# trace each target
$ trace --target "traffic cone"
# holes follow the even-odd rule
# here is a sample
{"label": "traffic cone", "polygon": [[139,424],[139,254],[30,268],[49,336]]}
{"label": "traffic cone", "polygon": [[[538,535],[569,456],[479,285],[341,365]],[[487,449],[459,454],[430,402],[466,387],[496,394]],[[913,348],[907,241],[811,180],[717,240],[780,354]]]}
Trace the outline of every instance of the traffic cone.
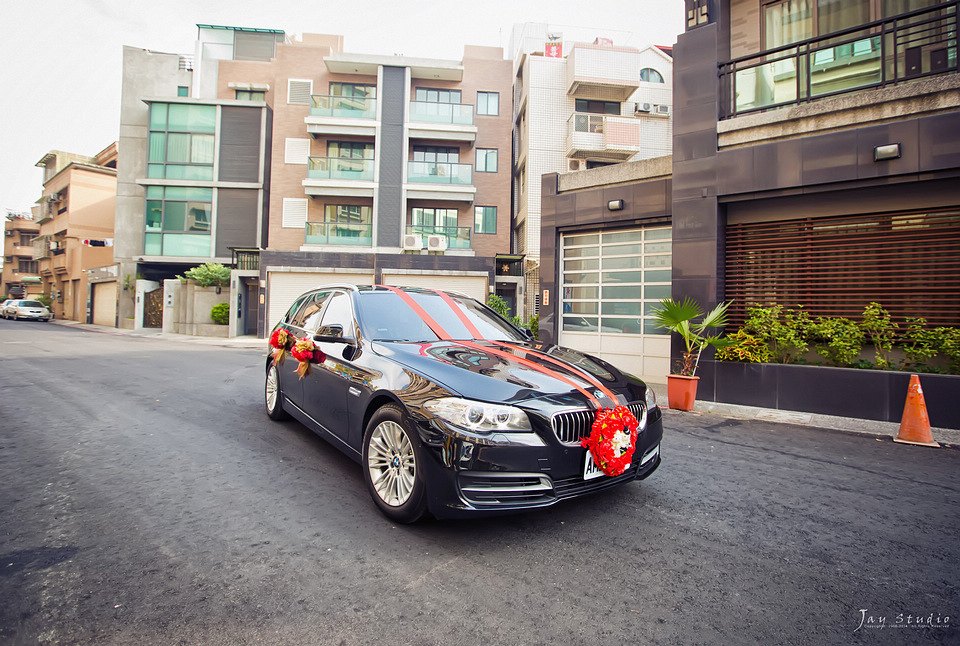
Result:
{"label": "traffic cone", "polygon": [[896,442],[935,447],[941,446],[932,439],[931,427],[918,374],[910,376],[910,381],[898,436],[893,440]]}

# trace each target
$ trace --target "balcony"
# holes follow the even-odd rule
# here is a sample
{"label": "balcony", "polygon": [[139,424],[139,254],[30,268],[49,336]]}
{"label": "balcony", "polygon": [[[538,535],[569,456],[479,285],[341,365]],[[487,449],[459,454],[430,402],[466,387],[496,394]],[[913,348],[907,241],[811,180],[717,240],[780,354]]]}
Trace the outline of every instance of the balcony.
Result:
{"label": "balcony", "polygon": [[474,124],[474,109],[473,105],[417,101],[412,101],[410,105],[409,124],[409,134],[410,138],[433,140],[475,142],[478,130]]}
{"label": "balcony", "polygon": [[892,85],[913,79],[958,71],[957,40],[958,2],[916,11],[820,37],[806,40],[720,64],[721,102],[721,118],[731,118],[747,113],[791,106],[817,99]]}
{"label": "balcony", "polygon": [[369,159],[334,157],[310,157],[308,161],[307,178],[302,182],[306,195],[313,196],[373,197],[375,185],[374,181],[375,159]]}
{"label": "balcony", "polygon": [[372,247],[372,224],[356,222],[305,222],[305,244],[312,245],[363,246]]}
{"label": "balcony", "polygon": [[643,66],[640,52],[632,48],[623,48],[595,45],[576,44],[568,56],[566,64],[567,94],[575,97],[622,102],[628,99],[640,86],[640,72]]}
{"label": "balcony", "polygon": [[59,274],[65,274],[68,270],[67,256],[64,252],[59,253],[55,252],[52,261],[52,268],[54,273]]}
{"label": "balcony", "polygon": [[375,98],[352,97],[323,95],[312,95],[310,113],[305,119],[308,133],[315,135],[349,135],[374,136],[376,131],[377,104]]}
{"label": "balcony", "polygon": [[247,248],[231,248],[232,254],[232,263],[235,268],[239,270],[259,270],[260,266],[259,249]]}
{"label": "balcony", "polygon": [[406,235],[419,235],[422,240],[422,249],[431,250],[431,237],[439,237],[443,238],[445,243],[442,247],[452,249],[471,249],[472,227],[450,227],[419,225],[406,225]]}
{"label": "balcony", "polygon": [[454,163],[409,161],[408,165],[407,182],[407,199],[436,199],[472,202],[477,189],[472,183],[472,165]]}
{"label": "balcony", "polygon": [[608,161],[626,161],[641,151],[641,128],[645,125],[641,119],[599,114],[575,113],[568,119],[567,126],[566,153],[567,157]]}

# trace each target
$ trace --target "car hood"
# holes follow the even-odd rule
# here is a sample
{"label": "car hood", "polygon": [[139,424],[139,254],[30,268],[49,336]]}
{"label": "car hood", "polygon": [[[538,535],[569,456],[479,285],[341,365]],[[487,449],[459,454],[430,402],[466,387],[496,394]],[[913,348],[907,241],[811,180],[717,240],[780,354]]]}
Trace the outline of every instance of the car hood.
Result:
{"label": "car hood", "polygon": [[628,402],[633,396],[628,391],[628,378],[607,363],[572,349],[532,342],[501,342],[477,340],[468,342],[444,341],[429,343],[378,342],[373,344],[374,352],[428,378],[460,396],[483,401],[515,404],[536,399],[547,399],[558,405],[583,407],[588,399],[579,388],[591,394],[607,406],[612,404],[583,374],[588,373],[613,394],[623,394]]}

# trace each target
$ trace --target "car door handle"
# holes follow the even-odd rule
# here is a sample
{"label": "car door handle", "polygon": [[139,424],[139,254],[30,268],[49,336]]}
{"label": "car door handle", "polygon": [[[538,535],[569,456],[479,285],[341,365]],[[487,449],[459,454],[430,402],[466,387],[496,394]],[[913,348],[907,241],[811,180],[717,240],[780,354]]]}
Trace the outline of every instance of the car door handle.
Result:
{"label": "car door handle", "polygon": [[360,390],[352,386],[348,388],[348,393],[353,396],[357,397],[360,396],[361,392]]}

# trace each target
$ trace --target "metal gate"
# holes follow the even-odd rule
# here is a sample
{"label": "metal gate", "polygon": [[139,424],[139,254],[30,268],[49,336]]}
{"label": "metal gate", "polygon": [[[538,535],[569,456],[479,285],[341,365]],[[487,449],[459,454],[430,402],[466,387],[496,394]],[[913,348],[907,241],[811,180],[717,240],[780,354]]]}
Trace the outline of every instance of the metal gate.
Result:
{"label": "metal gate", "polygon": [[163,288],[161,287],[153,291],[144,293],[143,327],[148,328],[158,328],[162,327]]}

